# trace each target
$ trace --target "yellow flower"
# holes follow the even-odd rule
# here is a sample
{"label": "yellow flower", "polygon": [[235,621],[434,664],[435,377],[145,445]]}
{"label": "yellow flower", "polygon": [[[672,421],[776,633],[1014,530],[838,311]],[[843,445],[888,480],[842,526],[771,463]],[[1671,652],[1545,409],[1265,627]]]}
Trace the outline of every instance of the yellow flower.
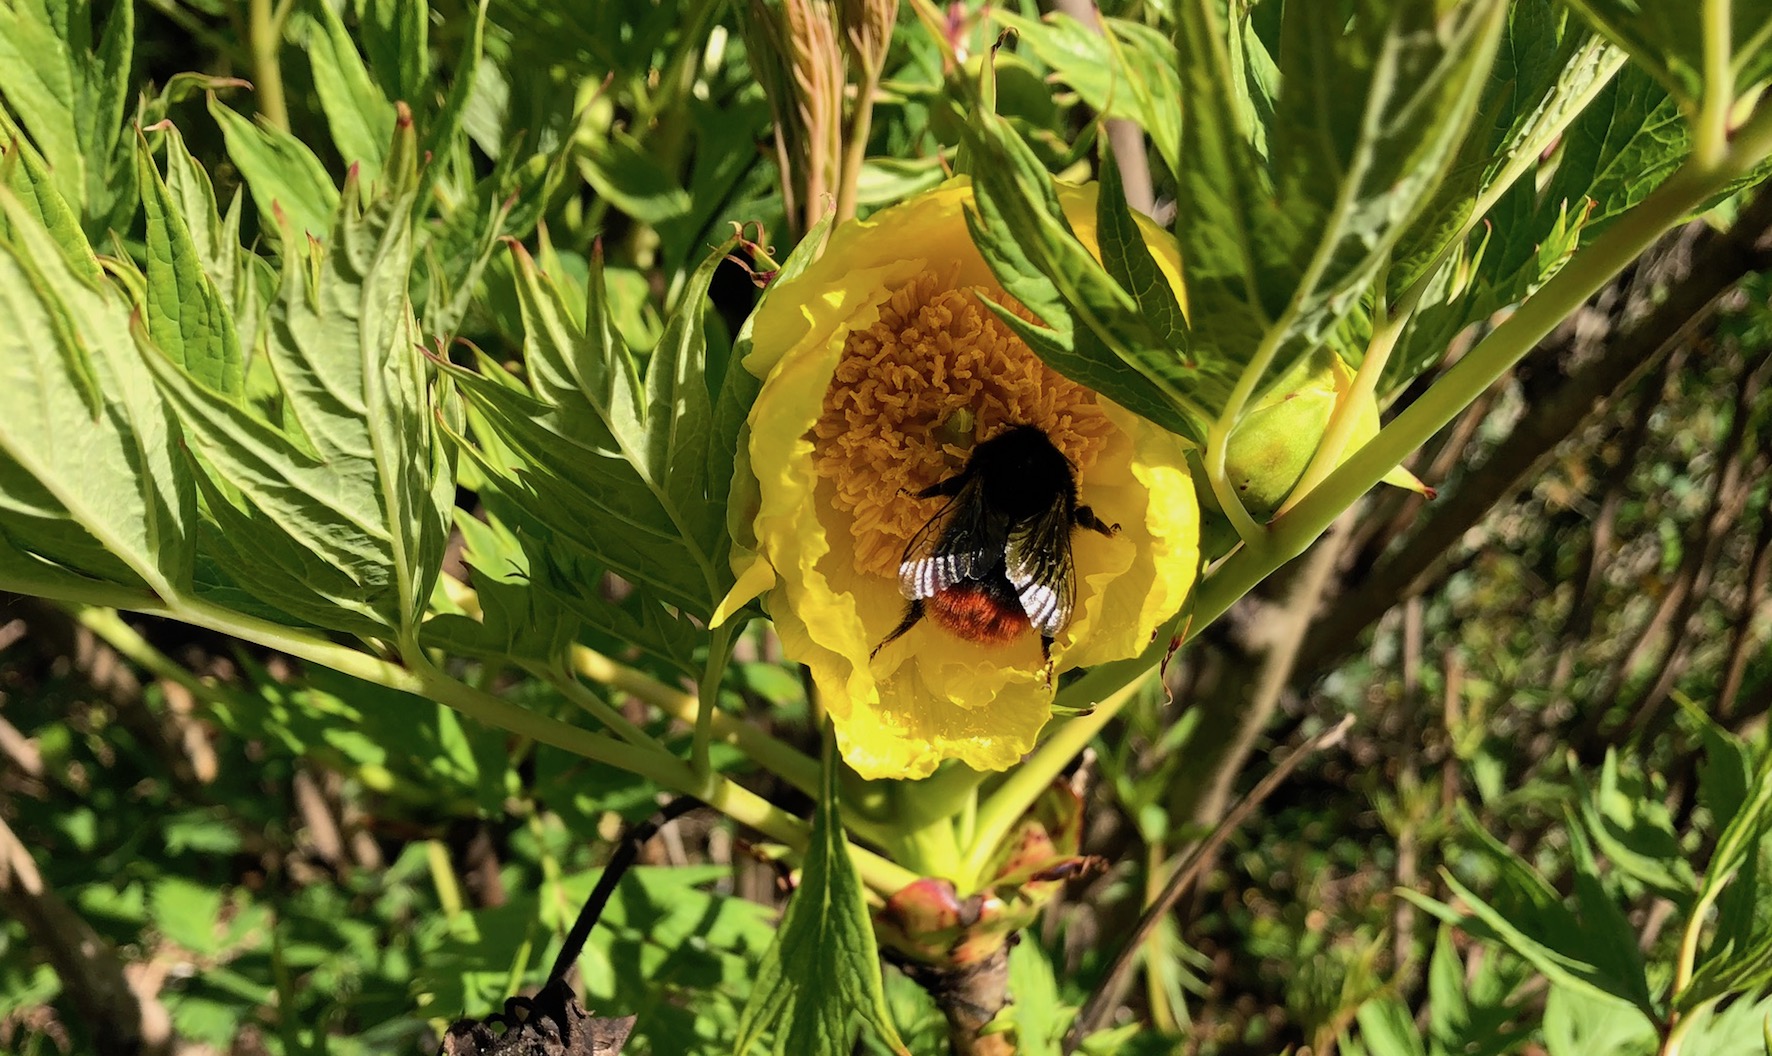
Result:
{"label": "yellow flower", "polygon": [[[740,582],[724,611],[762,591],[787,655],[809,666],[847,762],[866,778],[923,777],[949,757],[979,769],[1009,768],[1029,750],[1049,716],[1055,686],[1032,629],[1004,644],[980,644],[927,619],[869,658],[906,614],[896,574],[907,543],[942,505],[915,494],[961,470],[973,445],[1020,423],[1040,427],[1076,468],[1080,500],[1121,530],[1111,538],[1084,529],[1073,534],[1076,607],[1050,650],[1054,672],[1135,656],[1187,596],[1198,570],[1198,510],[1180,439],[1050,370],[979,299],[1010,303],[970,240],[962,213],[972,196],[969,181],[958,179],[873,216],[835,229],[824,254],[802,273],[771,288],[755,318],[748,369],[765,380],[749,417],[749,459],[733,492],[755,500],[738,514],[735,536],[755,533],[754,552],[734,560]],[[1061,202],[1078,236],[1094,251],[1094,187],[1059,187]],[[1167,234],[1147,225],[1145,237],[1172,286],[1180,287],[1178,252]]]}

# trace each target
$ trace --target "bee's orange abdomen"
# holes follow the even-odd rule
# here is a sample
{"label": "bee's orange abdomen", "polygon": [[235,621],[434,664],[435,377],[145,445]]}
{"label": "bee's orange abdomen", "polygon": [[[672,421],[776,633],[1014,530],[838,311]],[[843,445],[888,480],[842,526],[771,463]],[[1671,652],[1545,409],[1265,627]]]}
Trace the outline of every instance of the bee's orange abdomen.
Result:
{"label": "bee's orange abdomen", "polygon": [[925,605],[927,614],[939,624],[961,638],[983,644],[1000,645],[1013,641],[1030,628],[1029,620],[1016,603],[994,596],[987,586],[974,582],[966,582],[942,591],[927,599]]}

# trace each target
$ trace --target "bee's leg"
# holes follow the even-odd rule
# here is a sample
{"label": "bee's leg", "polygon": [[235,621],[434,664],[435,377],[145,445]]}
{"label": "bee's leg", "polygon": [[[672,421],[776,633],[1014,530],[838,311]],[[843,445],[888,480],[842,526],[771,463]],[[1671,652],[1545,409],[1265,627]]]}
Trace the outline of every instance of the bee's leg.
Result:
{"label": "bee's leg", "polygon": [[870,662],[887,645],[899,638],[909,631],[923,618],[924,612],[923,602],[919,599],[912,599],[907,605],[905,615],[897,627],[870,652]]}
{"label": "bee's leg", "polygon": [[1043,633],[1040,637],[1045,679],[1049,688],[1052,684],[1055,672],[1054,666],[1051,656],[1051,648],[1054,638]]}
{"label": "bee's leg", "polygon": [[937,483],[915,493],[915,498],[926,499],[938,497],[952,497],[958,495],[965,485],[968,478],[964,470]]}
{"label": "bee's leg", "polygon": [[1111,525],[1104,522],[1095,514],[1091,507],[1084,505],[1078,505],[1075,511],[1075,523],[1079,526],[1091,529],[1105,536],[1112,536],[1120,532],[1120,525],[1116,523]]}

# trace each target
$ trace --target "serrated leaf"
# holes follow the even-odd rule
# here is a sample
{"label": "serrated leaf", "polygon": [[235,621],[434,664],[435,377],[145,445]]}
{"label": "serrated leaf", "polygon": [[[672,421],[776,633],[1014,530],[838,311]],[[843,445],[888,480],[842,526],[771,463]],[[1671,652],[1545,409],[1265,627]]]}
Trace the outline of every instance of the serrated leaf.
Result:
{"label": "serrated leaf", "polygon": [[228,218],[221,216],[209,173],[190,153],[179,130],[169,123],[157,128],[165,149],[165,188],[174,208],[188,230],[196,256],[214,288],[223,293],[232,308],[234,291],[239,276],[241,252],[238,237],[238,196]]}
{"label": "serrated leaf", "polygon": [[228,154],[244,178],[267,230],[284,231],[298,244],[303,237],[324,238],[339,201],[338,190],[313,152],[293,136],[264,124],[250,122],[211,96],[208,107],[223,132]]}
{"label": "serrated leaf", "polygon": [[217,533],[210,541],[215,559],[237,584],[266,603],[324,627],[409,640],[427,604],[440,563],[453,499],[452,451],[435,440],[425,367],[406,292],[411,265],[411,188],[380,198],[360,215],[353,207],[342,215],[325,243],[286,257],[282,288],[268,318],[264,349],[280,383],[281,422],[266,422],[249,403],[199,387],[169,362],[155,364],[156,378],[181,411]]}
{"label": "serrated leaf", "polygon": [[[1485,202],[1491,202],[1515,182],[1535,174],[1539,159],[1626,61],[1622,52],[1579,25],[1563,26],[1569,20],[1547,0],[1525,0],[1511,4],[1495,59],[1484,86],[1478,121],[1464,138],[1451,172],[1400,242],[1386,280],[1392,301],[1424,276],[1424,271],[1447,251],[1451,239],[1464,237]],[[1414,371],[1392,371],[1406,378]]]}
{"label": "serrated leaf", "polygon": [[[102,271],[84,234],[73,205],[62,196],[42,157],[32,145],[17,137],[17,130],[10,127],[4,109],[0,108],[0,156],[0,184],[12,193],[23,208],[42,224],[69,264],[91,284],[102,282]],[[0,213],[0,239],[9,237],[10,223]]]}
{"label": "serrated leaf", "polygon": [[[156,345],[200,383],[226,396],[241,392],[244,381],[243,358],[231,312],[205,269],[191,266],[203,258],[180,205],[154,164],[145,139],[137,139],[146,226],[145,306],[148,331]],[[210,214],[201,220],[212,227],[220,224],[209,204]]]}
{"label": "serrated leaf", "polygon": [[[510,499],[553,536],[574,541],[607,568],[632,582],[649,586],[670,603],[697,610],[705,605],[707,575],[683,559],[684,547],[663,505],[585,413],[555,407],[489,379],[484,365],[480,373],[457,373],[454,378],[473,415],[475,446],[460,436],[463,448]],[[493,436],[510,457],[494,459],[486,451]],[[581,584],[579,589],[592,590],[596,584]]]}
{"label": "serrated leaf", "polygon": [[[1711,4],[1644,3],[1639,0],[1568,0],[1571,5],[1629,53],[1638,65],[1655,76],[1689,113],[1695,113],[1704,94],[1706,61],[1705,31]],[[1772,6],[1750,0],[1721,6],[1729,20],[1727,46],[1734,50],[1727,70],[1732,82],[1724,88],[1729,104],[1742,93],[1758,87],[1772,69],[1772,53],[1766,45],[1772,37]]]}
{"label": "serrated leaf", "polygon": [[1035,324],[992,300],[985,304],[1054,369],[1181,435],[1202,436],[1207,417],[1194,400],[1200,380],[1140,315],[1136,300],[1120,286],[1071,229],[1043,164],[1004,120],[990,113],[979,113],[966,141],[974,159],[975,209],[968,209],[965,219],[974,242],[1004,289],[1040,321]]}
{"label": "serrated leaf", "polygon": [[308,35],[307,49],[316,91],[334,143],[346,165],[359,165],[362,181],[369,184],[378,177],[386,158],[395,123],[395,109],[371,76],[349,31],[332,5],[323,3],[314,6],[318,23]]}
{"label": "serrated leaf", "polygon": [[94,285],[72,267],[39,221],[10,193],[0,189],[0,210],[10,232],[0,249],[0,371],[0,454],[5,457],[0,479],[15,510],[21,503],[37,510],[36,525],[16,520],[9,527],[14,545],[53,560],[96,558],[95,543],[110,556],[93,567],[73,567],[95,577],[148,587],[167,599],[188,588],[192,557],[190,529],[194,514],[190,481],[172,455],[178,428],[153,390],[130,333],[128,306],[112,287]]}
{"label": "serrated leaf", "polygon": [[1227,27],[1214,0],[1187,0],[1178,12],[1183,79],[1183,154],[1189,160],[1180,176],[1176,230],[1182,246],[1195,351],[1203,375],[1221,387],[1232,384],[1259,349],[1273,350],[1271,370],[1281,371],[1319,342],[1352,310],[1413,218],[1440,184],[1473,113],[1505,13],[1505,4],[1482,0],[1450,6],[1371,2],[1359,5],[1351,21],[1337,5],[1286,5],[1281,28],[1279,91],[1265,162],[1257,149],[1243,73],[1231,59],[1230,41],[1243,39],[1240,27]]}
{"label": "serrated leaf", "polygon": [[706,306],[713,273],[737,243],[730,241],[708,256],[690,276],[680,295],[679,309],[670,315],[661,338],[648,359],[645,373],[647,477],[663,482],[666,504],[682,512],[677,519],[679,530],[705,554],[711,554],[723,523],[709,504],[708,452],[713,420],[712,396],[707,385]]}
{"label": "serrated leaf", "polygon": [[729,243],[713,252],[686,285],[679,308],[649,361],[644,380],[612,319],[600,260],[592,266],[583,316],[568,306],[558,285],[524,252],[517,250],[517,290],[527,336],[526,362],[535,396],[530,398],[497,381],[498,370],[486,363],[479,374],[458,371],[463,392],[485,425],[514,456],[508,460],[482,453],[475,457],[537,524],[576,544],[631,582],[657,588],[668,602],[705,617],[731,582],[729,570],[714,558],[720,544],[723,509],[714,503],[709,458],[713,412],[705,374],[704,324],[708,285],[715,267],[735,243]]}
{"label": "serrated leaf", "polygon": [[854,1019],[861,1019],[880,1042],[904,1056],[910,1056],[890,1019],[872,924],[864,902],[861,881],[849,857],[840,822],[837,783],[838,765],[832,736],[826,730],[822,786],[798,888],[790,900],[774,940],[758,968],[753,991],[740,1017],[734,1054],[744,1056],[773,1028],[775,1035],[774,1052],[787,1054],[848,1052],[854,1044]]}
{"label": "serrated leaf", "polygon": [[1636,67],[1627,67],[1609,82],[1568,129],[1563,141],[1561,161],[1541,196],[1547,208],[1591,198],[1597,205],[1589,222],[1599,228],[1647,196],[1675,169],[1687,152],[1691,134],[1675,102],[1662,88]]}
{"label": "serrated leaf", "polygon": [[1652,1017],[1657,1014],[1639,958],[1624,959],[1595,939],[1594,930],[1615,922],[1616,907],[1593,904],[1604,895],[1585,888],[1577,892],[1577,910],[1571,910],[1543,877],[1476,823],[1466,811],[1465,822],[1496,874],[1492,899],[1483,899],[1447,871],[1442,874],[1451,892],[1471,908],[1462,913],[1441,902],[1406,889],[1398,893],[1442,921],[1459,926],[1474,935],[1506,946],[1553,982],[1633,1004]]}

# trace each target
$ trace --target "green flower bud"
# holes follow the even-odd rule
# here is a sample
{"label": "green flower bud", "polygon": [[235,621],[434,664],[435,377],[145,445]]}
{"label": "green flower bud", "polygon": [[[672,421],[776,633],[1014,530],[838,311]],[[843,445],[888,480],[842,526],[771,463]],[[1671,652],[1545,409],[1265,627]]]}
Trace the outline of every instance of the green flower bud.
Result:
{"label": "green flower bud", "polygon": [[[1286,501],[1316,454],[1335,409],[1351,392],[1354,372],[1333,352],[1324,347],[1303,358],[1260,394],[1229,437],[1225,472],[1247,510],[1255,517],[1267,519]],[[1367,396],[1363,405],[1355,408],[1353,429],[1338,461],[1345,461],[1379,431],[1379,416],[1375,399]],[[1400,466],[1385,477],[1385,482],[1432,496],[1432,491]]]}

